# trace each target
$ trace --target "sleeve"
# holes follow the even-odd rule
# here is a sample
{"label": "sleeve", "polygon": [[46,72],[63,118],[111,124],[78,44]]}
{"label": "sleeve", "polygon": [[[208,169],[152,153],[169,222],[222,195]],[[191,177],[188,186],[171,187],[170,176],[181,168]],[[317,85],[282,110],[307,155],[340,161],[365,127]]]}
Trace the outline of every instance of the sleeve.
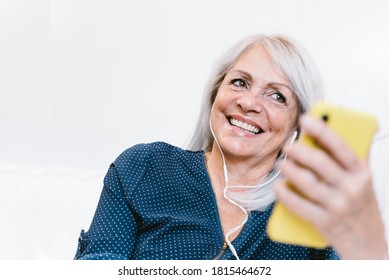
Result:
{"label": "sleeve", "polygon": [[340,260],[340,257],[336,251],[331,247],[328,247],[324,249],[317,249],[311,248],[310,250],[309,259],[312,260]]}
{"label": "sleeve", "polygon": [[75,257],[76,260],[102,260],[113,259],[117,260],[130,259],[135,241],[135,235],[137,228],[135,216],[130,206],[128,205],[124,190],[119,177],[118,172],[114,164],[112,164],[109,169],[104,179],[104,186],[89,231],[82,230],[79,239],[77,251]]}
{"label": "sleeve", "polygon": [[339,255],[333,248],[329,248],[327,251],[327,259],[330,260],[339,260],[341,259]]}

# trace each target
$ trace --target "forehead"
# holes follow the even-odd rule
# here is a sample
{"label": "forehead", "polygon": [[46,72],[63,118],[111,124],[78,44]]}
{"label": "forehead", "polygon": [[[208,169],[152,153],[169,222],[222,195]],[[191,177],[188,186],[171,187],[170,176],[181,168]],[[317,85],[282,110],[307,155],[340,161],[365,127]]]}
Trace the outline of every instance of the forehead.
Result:
{"label": "forehead", "polygon": [[260,46],[254,46],[243,52],[238,58],[229,70],[228,72],[231,72],[235,70],[239,70],[244,71],[251,75],[255,79],[261,79],[269,83],[276,82],[281,82],[289,86],[291,85],[281,70],[274,61],[270,54],[264,47]]}

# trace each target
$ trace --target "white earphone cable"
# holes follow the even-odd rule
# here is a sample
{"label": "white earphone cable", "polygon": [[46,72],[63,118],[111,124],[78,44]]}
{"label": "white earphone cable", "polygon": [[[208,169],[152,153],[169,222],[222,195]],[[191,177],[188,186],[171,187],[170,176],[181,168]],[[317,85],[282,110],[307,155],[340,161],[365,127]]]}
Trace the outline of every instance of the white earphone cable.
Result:
{"label": "white earphone cable", "polygon": [[[211,119],[210,121],[210,130],[215,141],[221,154],[223,163],[223,168],[225,183],[225,187],[223,193],[224,198],[228,200],[231,203],[235,205],[240,208],[245,215],[243,222],[226,233],[225,237],[226,241],[225,241],[233,254],[237,260],[241,260],[240,259],[236,251],[229,238],[231,234],[235,233],[237,231],[247,223],[248,217],[248,213],[246,209],[241,205],[235,201],[228,197],[228,192],[229,188],[259,188],[268,185],[276,179],[280,174],[280,170],[271,178],[265,182],[259,185],[253,186],[228,186],[228,172],[224,155],[220,145],[216,137],[212,128]],[[297,136],[297,131],[295,131],[292,136],[290,143],[293,143]],[[286,161],[286,155],[283,160]]]}

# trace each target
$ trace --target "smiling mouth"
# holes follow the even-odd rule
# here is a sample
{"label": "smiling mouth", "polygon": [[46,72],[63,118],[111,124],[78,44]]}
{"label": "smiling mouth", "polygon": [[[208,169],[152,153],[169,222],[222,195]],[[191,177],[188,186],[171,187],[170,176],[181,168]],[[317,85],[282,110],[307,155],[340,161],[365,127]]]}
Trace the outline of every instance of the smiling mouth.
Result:
{"label": "smiling mouth", "polygon": [[258,134],[265,132],[261,129],[261,128],[253,126],[253,125],[240,121],[231,117],[227,119],[232,126],[235,126],[245,131],[255,135]]}

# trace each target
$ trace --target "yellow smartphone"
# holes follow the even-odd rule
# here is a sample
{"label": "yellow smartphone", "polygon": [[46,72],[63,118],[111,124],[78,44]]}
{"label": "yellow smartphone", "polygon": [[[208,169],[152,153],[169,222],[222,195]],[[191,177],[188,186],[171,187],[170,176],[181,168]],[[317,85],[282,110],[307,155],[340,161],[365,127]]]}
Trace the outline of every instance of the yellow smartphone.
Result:
{"label": "yellow smartphone", "polygon": [[[368,155],[372,139],[377,129],[377,119],[371,114],[351,109],[338,106],[324,102],[318,102],[312,108],[310,114],[325,121],[327,125],[345,140],[360,159],[365,159]],[[316,248],[324,248],[329,245],[327,241],[314,226],[314,225],[291,212],[280,202],[276,202],[272,213],[268,221],[267,230],[268,235],[273,241]],[[301,142],[312,147],[321,149],[308,135],[301,134]],[[287,184],[293,189],[292,183]]]}

